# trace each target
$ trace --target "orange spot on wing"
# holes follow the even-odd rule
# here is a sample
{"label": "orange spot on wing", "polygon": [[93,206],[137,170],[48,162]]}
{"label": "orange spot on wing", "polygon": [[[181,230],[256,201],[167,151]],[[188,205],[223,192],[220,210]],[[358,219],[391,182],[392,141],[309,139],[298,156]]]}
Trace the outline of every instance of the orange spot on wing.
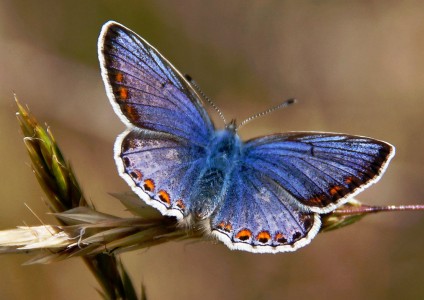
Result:
{"label": "orange spot on wing", "polygon": [[336,185],[338,186],[334,186],[329,189],[329,192],[331,196],[335,196],[336,195],[341,191],[343,190],[343,186]]}
{"label": "orange spot on wing", "polygon": [[185,205],[183,201],[180,199],[176,201],[176,206],[181,209],[183,210],[185,209]]}
{"label": "orange spot on wing", "polygon": [[134,179],[140,181],[142,178],[142,173],[138,170],[132,170],[134,171],[130,172],[130,176]]}
{"label": "orange spot on wing", "polygon": [[347,184],[348,184],[352,183],[353,179],[352,177],[349,177],[345,178],[344,182]]}
{"label": "orange spot on wing", "polygon": [[167,203],[169,205],[171,202],[169,194],[165,191],[164,190],[160,190],[158,194],[159,199],[163,202]]}
{"label": "orange spot on wing", "polygon": [[128,92],[127,88],[120,86],[118,92],[119,90],[119,95],[121,99],[122,100],[126,100],[128,97]]}
{"label": "orange spot on wing", "polygon": [[217,226],[218,229],[223,230],[227,232],[231,232],[232,228],[232,227],[231,223],[223,221],[221,221]]}
{"label": "orange spot on wing", "polygon": [[136,108],[131,105],[127,105],[125,108],[127,115],[131,120],[136,120],[140,119],[140,116]]}
{"label": "orange spot on wing", "polygon": [[115,75],[115,77],[116,81],[121,83],[123,80],[123,74],[119,72]]}
{"label": "orange spot on wing", "polygon": [[153,191],[155,187],[154,181],[150,179],[148,179],[144,181],[144,189],[147,191]]}
{"label": "orange spot on wing", "polygon": [[271,236],[269,232],[267,231],[262,231],[256,236],[256,240],[257,240],[262,243],[267,243],[271,238]]}
{"label": "orange spot on wing", "polygon": [[326,196],[323,194],[321,194],[321,195],[313,197],[309,199],[308,198],[308,202],[311,202],[312,205],[322,206],[326,200]]}
{"label": "orange spot on wing", "polygon": [[282,233],[278,232],[275,236],[274,240],[279,243],[283,244],[287,242],[287,240]]}
{"label": "orange spot on wing", "polygon": [[240,240],[245,241],[251,238],[252,234],[253,233],[249,230],[247,229],[243,229],[239,231],[235,237]]}

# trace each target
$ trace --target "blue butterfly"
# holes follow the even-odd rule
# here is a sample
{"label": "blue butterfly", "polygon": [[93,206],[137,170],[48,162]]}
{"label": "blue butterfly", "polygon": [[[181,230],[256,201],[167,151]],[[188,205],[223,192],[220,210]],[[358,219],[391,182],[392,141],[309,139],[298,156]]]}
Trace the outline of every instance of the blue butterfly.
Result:
{"label": "blue butterfly", "polygon": [[230,248],[257,253],[272,253],[293,251],[308,244],[317,234],[321,225],[321,215],[331,212],[380,178],[395,152],[394,147],[387,143],[365,137],[323,132],[294,132],[264,136],[246,141],[240,140],[234,121],[226,125],[224,129],[216,130],[201,101],[203,96],[186,78],[151,45],[131,30],[111,20],[103,26],[98,43],[98,51],[102,74],[108,97],[116,113],[127,126],[127,130],[117,137],[114,152],[119,174],[139,197],[149,205],[159,210],[163,215],[175,217],[183,222],[201,224],[206,230]]}

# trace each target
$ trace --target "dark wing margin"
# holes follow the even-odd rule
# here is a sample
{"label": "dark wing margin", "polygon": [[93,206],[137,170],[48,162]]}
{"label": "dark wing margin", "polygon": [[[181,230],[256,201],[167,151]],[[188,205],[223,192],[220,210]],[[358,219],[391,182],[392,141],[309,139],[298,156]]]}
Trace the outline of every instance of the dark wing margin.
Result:
{"label": "dark wing margin", "polygon": [[365,137],[332,133],[294,132],[292,133],[271,135],[251,140],[246,143],[244,164],[249,168],[259,171],[262,175],[275,182],[292,195],[304,210],[319,213],[328,213],[345,203],[351,198],[380,179],[395,153],[395,147],[385,142]]}
{"label": "dark wing margin", "polygon": [[115,111],[121,119],[129,128],[136,127],[149,130],[170,133],[200,145],[206,143],[214,129],[213,125],[202,104],[201,98],[179,72],[150,44],[131,30],[113,21],[110,21],[103,25],[98,42],[98,52],[103,79],[109,99]]}

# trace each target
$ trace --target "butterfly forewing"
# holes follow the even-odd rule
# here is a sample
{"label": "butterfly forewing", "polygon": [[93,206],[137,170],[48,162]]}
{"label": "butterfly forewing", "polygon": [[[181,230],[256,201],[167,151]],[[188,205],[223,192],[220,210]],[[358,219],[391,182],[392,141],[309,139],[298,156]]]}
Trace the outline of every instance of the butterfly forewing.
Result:
{"label": "butterfly forewing", "polygon": [[255,139],[246,143],[245,152],[246,157],[245,164],[259,171],[265,176],[273,180],[293,196],[304,209],[320,213],[327,213],[346,202],[350,198],[380,178],[390,160],[394,154],[394,147],[384,142],[364,137],[325,133],[300,133],[278,134]]}
{"label": "butterfly forewing", "polygon": [[121,25],[114,22],[108,22],[103,26],[99,41],[99,57],[101,62],[102,74],[108,93],[109,98],[116,112],[127,125],[145,129],[169,133],[186,139],[194,143],[203,145],[208,142],[210,136],[214,129],[211,121],[203,107],[199,97],[189,84],[175,68],[154,48],[133,32]]}

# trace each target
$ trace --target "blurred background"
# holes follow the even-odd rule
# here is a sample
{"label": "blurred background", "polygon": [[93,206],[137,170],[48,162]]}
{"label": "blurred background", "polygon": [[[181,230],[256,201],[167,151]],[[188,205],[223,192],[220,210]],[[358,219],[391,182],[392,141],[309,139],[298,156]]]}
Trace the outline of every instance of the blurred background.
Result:
{"label": "blurred background", "polygon": [[[228,117],[242,119],[291,97],[299,98],[299,104],[255,121],[242,129],[243,139],[275,132],[308,130],[339,132],[368,136],[387,141],[396,146],[396,156],[381,181],[358,196],[359,200],[373,205],[424,204],[424,3],[417,1],[84,1],[58,1],[0,0],[0,228],[4,229],[24,224],[39,225],[38,221],[26,207],[25,202],[47,223],[53,221],[42,201],[43,194],[32,173],[16,120],[13,92],[27,105],[40,121],[50,126],[65,155],[71,162],[86,195],[101,211],[128,217],[123,207],[107,192],[124,192],[130,190],[117,173],[112,156],[114,138],[125,128],[113,111],[105,94],[99,71],[96,44],[101,25],[111,18],[131,28],[160,50],[181,72],[190,74]],[[232,251],[217,243],[171,243],[123,255],[123,260],[136,284],[144,282],[149,299],[342,299],[424,299],[424,212],[404,212],[369,216],[355,225],[316,237],[309,246],[291,254],[261,255]],[[0,299],[98,299],[97,283],[79,258],[49,265],[21,266],[30,256],[0,256]],[[209,109],[218,127],[222,125],[214,112]]]}

